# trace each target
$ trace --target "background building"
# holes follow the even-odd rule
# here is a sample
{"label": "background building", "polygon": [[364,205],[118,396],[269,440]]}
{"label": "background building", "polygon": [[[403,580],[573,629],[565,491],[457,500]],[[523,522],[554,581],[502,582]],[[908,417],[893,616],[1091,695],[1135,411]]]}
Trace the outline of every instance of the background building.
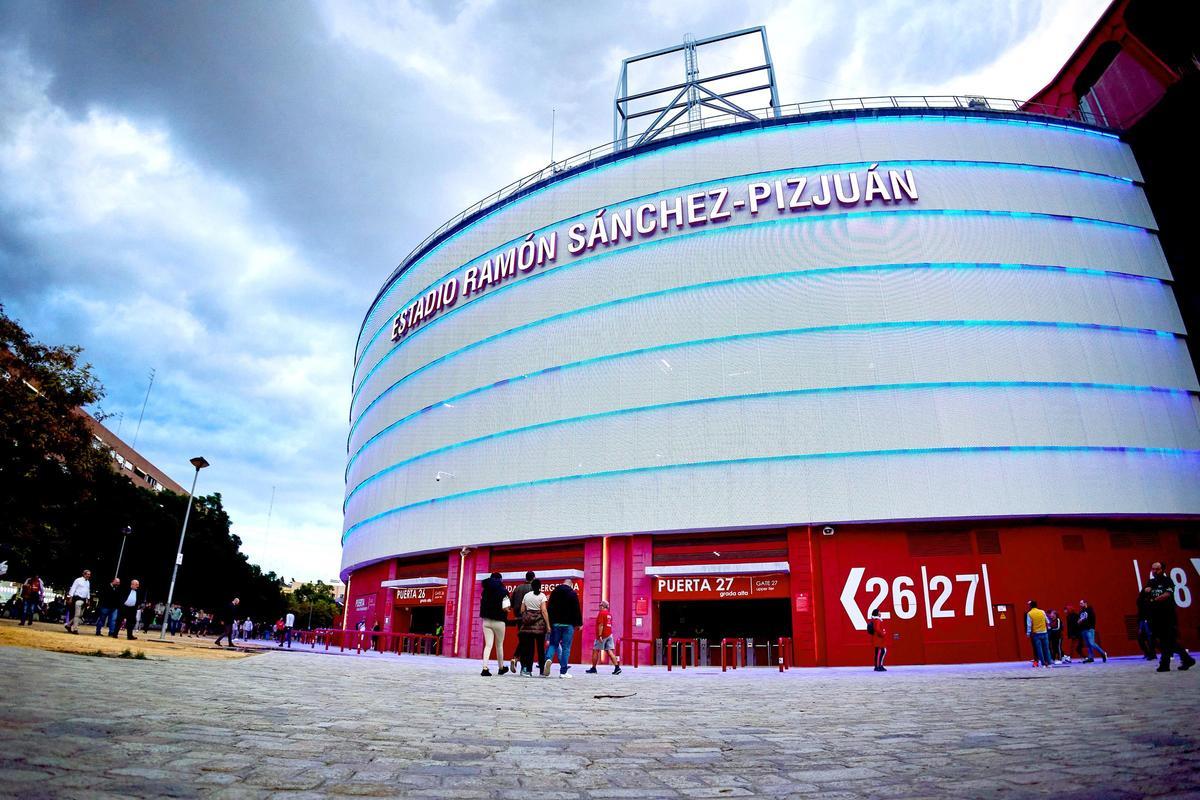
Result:
{"label": "background building", "polygon": [[598,601],[611,599],[619,636],[651,641],[672,636],[753,637],[758,646],[785,636],[797,664],[855,664],[870,658],[864,617],[876,608],[892,619],[894,662],[1007,660],[1024,655],[1024,601],[1060,608],[1086,598],[1098,609],[1101,639],[1114,652],[1133,652],[1134,597],[1152,559],[1171,563],[1189,637],[1197,632],[1190,588],[1200,582],[1200,548],[1193,523],[1200,513],[1200,390],[1139,165],[1118,132],[1090,115],[976,98],[876,98],[848,109],[833,103],[772,107],[748,120],[737,113],[585,155],[520,184],[435,232],[390,277],[367,313],[356,348],[341,571],[348,585],[346,623],[427,632],[444,623],[446,655],[479,655],[478,581],[495,569],[513,584],[530,568],[551,584],[567,576],[582,580],[587,644]]}

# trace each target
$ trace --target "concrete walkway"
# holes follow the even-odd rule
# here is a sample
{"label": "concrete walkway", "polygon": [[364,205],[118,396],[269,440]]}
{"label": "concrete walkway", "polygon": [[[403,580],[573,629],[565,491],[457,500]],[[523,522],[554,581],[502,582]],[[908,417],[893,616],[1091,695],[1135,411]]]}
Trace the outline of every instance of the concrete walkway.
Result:
{"label": "concrete walkway", "polygon": [[1200,797],[1200,669],[1156,675],[1153,664],[1130,660],[1049,670],[1010,665],[893,668],[885,674],[855,669],[772,671],[627,669],[621,676],[576,674],[572,680],[479,676],[477,662],[425,657],[337,657],[271,652],[239,660],[121,660],[0,647],[0,673],[7,677],[0,710],[0,796],[81,798],[179,796],[302,798],[333,795],[550,800],[576,798],[823,797],[1069,798]]}

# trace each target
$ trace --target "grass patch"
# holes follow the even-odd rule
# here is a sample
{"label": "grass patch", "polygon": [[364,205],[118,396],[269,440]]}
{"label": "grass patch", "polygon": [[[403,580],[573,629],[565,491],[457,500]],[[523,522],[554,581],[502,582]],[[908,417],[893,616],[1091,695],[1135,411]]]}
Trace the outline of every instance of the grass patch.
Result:
{"label": "grass patch", "polygon": [[127,648],[118,654],[107,652],[99,649],[89,652],[83,652],[81,655],[104,658],[114,658],[138,660],[147,660],[147,657],[143,651],[134,652]]}

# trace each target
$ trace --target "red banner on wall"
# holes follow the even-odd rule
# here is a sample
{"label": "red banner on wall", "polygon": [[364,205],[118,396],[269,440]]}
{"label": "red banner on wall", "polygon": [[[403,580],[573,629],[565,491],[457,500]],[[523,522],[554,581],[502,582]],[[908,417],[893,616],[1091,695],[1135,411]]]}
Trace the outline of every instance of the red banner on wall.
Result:
{"label": "red banner on wall", "polygon": [[788,575],[781,573],[760,575],[701,576],[687,577],[657,577],[653,579],[652,595],[655,600],[710,600],[786,598],[789,594],[789,582]]}
{"label": "red banner on wall", "polygon": [[394,605],[401,606],[444,605],[446,601],[447,589],[443,585],[433,587],[401,587],[395,588],[395,596]]}

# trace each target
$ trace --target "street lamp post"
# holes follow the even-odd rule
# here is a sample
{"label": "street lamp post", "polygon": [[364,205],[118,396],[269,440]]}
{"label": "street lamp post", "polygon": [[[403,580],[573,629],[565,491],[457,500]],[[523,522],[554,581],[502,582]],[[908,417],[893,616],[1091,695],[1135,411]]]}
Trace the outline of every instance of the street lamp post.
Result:
{"label": "street lamp post", "polygon": [[114,574],[114,579],[118,578],[121,563],[123,556],[123,552],[125,548],[127,538],[132,532],[132,527],[128,525],[122,529],[123,536],[115,571]]}
{"label": "street lamp post", "polygon": [[168,617],[173,598],[173,594],[179,566],[182,560],[182,549],[186,532],[199,471],[209,466],[209,462],[201,456],[190,459],[190,463],[195,467],[195,473],[188,499],[188,503],[182,528],[166,604],[163,615],[160,632],[160,640],[165,639]]}

